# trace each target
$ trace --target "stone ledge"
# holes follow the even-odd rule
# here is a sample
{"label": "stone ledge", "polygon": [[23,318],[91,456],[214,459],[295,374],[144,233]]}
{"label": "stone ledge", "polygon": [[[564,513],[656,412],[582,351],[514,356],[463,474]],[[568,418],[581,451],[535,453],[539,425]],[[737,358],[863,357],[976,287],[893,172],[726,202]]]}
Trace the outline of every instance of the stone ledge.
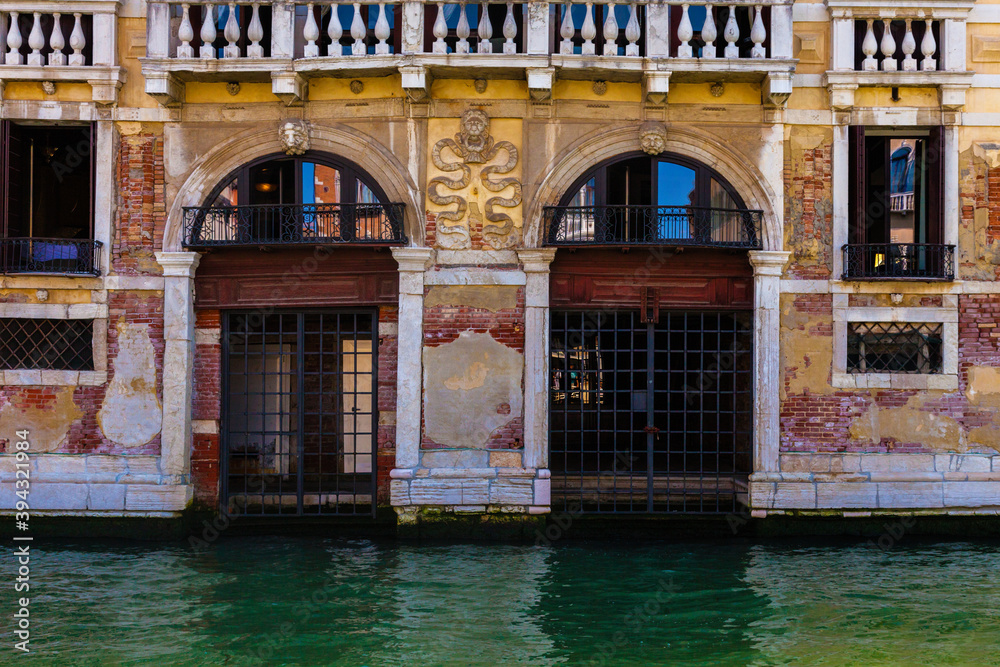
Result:
{"label": "stone ledge", "polygon": [[787,474],[818,473],[897,472],[948,472],[979,473],[1000,472],[1000,455],[988,454],[899,454],[877,453],[813,453],[785,452],[780,455],[780,473],[774,473],[782,476],[779,480],[784,480]]}
{"label": "stone ledge", "polygon": [[935,481],[920,480],[836,483],[818,482],[767,482],[755,480],[751,482],[751,503],[754,509],[773,510],[826,509],[841,510],[885,510],[910,509],[945,510],[1000,507],[1000,479],[985,481],[947,481],[942,479]]}

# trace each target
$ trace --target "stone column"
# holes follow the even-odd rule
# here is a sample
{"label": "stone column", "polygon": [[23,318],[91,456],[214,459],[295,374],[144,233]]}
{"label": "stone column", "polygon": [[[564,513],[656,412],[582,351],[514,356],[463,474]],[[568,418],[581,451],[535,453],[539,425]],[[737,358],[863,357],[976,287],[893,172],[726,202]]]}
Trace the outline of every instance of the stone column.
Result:
{"label": "stone column", "polygon": [[755,314],[754,323],[754,473],[779,472],[781,366],[780,361],[780,280],[783,268],[791,254],[786,251],[750,251],[749,259],[754,269]]}
{"label": "stone column", "polygon": [[192,252],[158,252],[155,257],[163,269],[164,283],[164,301],[163,306],[165,347],[164,351],[162,377],[163,414],[161,432],[161,470],[164,475],[188,476],[190,472],[190,451],[192,440],[192,404],[194,347],[194,273],[200,261],[200,254]]}
{"label": "stone column", "polygon": [[432,261],[433,249],[409,247],[392,249],[392,253],[399,266],[399,299],[397,357],[396,453],[396,470],[392,472],[392,477],[405,476],[419,465],[421,430],[421,406],[424,284],[424,273]]}
{"label": "stone column", "polygon": [[849,126],[839,124],[834,126],[831,154],[832,168],[832,207],[833,279],[840,280],[844,274],[843,247],[849,240],[849,183],[851,176],[849,169]]}
{"label": "stone column", "polygon": [[555,255],[555,248],[519,250],[518,256],[526,276],[525,299],[524,402],[524,468],[546,469],[548,465],[548,398],[549,352],[549,269]]}

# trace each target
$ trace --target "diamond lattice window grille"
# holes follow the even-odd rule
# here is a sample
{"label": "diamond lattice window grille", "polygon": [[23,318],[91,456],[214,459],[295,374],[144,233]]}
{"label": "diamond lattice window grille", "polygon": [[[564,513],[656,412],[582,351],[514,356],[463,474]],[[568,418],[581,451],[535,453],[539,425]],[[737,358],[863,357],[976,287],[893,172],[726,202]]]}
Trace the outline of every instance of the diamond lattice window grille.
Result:
{"label": "diamond lattice window grille", "polygon": [[847,347],[847,369],[849,373],[892,373],[937,374],[942,372],[942,351],[943,323],[901,323],[857,322],[849,324]]}
{"label": "diamond lattice window grille", "polygon": [[65,320],[14,318],[1,318],[0,323],[0,370],[29,369],[87,371],[94,371],[93,338],[93,321],[74,319]]}

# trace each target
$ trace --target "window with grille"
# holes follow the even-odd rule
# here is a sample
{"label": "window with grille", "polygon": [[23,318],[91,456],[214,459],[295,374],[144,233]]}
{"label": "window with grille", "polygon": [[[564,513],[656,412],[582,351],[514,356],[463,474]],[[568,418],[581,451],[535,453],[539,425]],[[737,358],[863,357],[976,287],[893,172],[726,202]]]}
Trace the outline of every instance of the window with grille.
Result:
{"label": "window with grille", "polygon": [[93,320],[72,320],[5,318],[0,320],[0,370],[30,369],[51,370],[94,371],[93,338]]}
{"label": "window with grille", "polygon": [[942,372],[942,349],[943,327],[942,323],[925,323],[921,324],[856,322],[849,324],[847,347],[847,370],[851,373],[899,373],[934,374]]}

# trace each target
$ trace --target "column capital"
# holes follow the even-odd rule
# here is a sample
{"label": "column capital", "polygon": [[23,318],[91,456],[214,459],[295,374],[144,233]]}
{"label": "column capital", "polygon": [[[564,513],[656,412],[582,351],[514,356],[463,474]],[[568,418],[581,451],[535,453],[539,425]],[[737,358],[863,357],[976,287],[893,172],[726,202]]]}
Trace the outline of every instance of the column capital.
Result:
{"label": "column capital", "polygon": [[749,260],[754,269],[754,276],[773,276],[780,277],[784,267],[792,253],[788,251],[749,251]]}
{"label": "column capital", "polygon": [[423,272],[431,266],[434,256],[434,252],[432,248],[412,247],[403,247],[401,248],[392,248],[391,252],[399,267],[399,272]]}
{"label": "column capital", "polygon": [[516,251],[518,258],[522,265],[525,273],[545,273],[549,272],[549,266],[555,257],[556,248],[533,248],[531,249],[524,249]]}
{"label": "column capital", "polygon": [[200,262],[201,256],[198,252],[157,252],[155,255],[157,261],[163,269],[163,273],[164,277],[176,277],[192,279]]}

